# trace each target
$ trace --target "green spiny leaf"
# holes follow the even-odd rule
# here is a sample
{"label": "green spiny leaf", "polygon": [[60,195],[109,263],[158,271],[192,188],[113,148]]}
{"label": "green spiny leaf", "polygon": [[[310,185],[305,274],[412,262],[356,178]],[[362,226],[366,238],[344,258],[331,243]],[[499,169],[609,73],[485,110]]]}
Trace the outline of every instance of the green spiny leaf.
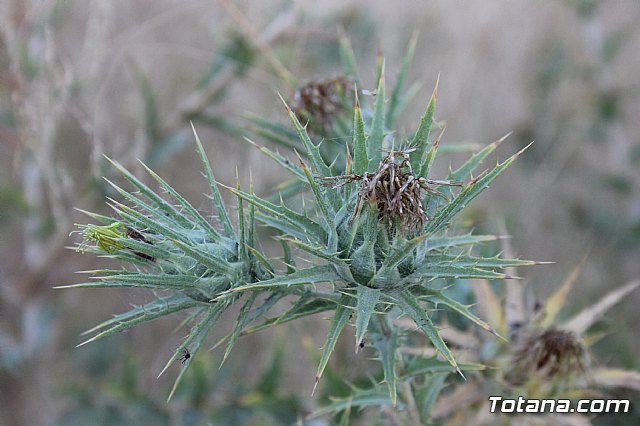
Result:
{"label": "green spiny leaf", "polygon": [[526,147],[495,167],[492,171],[482,176],[477,178],[466,186],[457,197],[453,200],[438,214],[434,220],[428,223],[425,230],[427,234],[433,233],[445,227],[454,216],[464,208],[467,204],[484,190],[502,173],[508,168],[510,164],[524,152],[530,145],[527,145]]}
{"label": "green spiny leaf", "polygon": [[327,224],[328,240],[326,243],[328,249],[332,251],[337,251],[338,239],[334,221],[335,215],[335,209],[330,204],[332,197],[333,191],[328,191],[322,192],[318,184],[312,175],[310,170],[302,160],[300,160],[303,169],[307,177],[308,182],[316,199],[316,202]]}
{"label": "green spiny leaf", "polygon": [[352,46],[349,39],[345,34],[341,34],[339,41],[339,51],[343,67],[344,72],[347,77],[352,77],[357,83],[358,79],[358,70]]}
{"label": "green spiny leaf", "polygon": [[343,263],[345,262],[338,258],[338,253],[327,253],[325,246],[317,245],[310,245],[296,239],[287,239],[291,244],[308,253],[318,257],[329,261],[333,263]]}
{"label": "green spiny leaf", "polygon": [[408,282],[419,280],[442,278],[450,278],[467,279],[474,278],[497,279],[504,279],[515,278],[508,275],[488,270],[469,267],[460,267],[447,264],[442,265],[428,265],[423,269],[415,272],[405,279]]}
{"label": "green spiny leaf", "polygon": [[391,252],[385,260],[378,274],[382,275],[395,268],[404,260],[409,256],[413,256],[413,250],[424,241],[428,237],[425,235],[421,235],[409,240],[396,240],[401,242],[396,243]]}
{"label": "green spiny leaf", "polygon": [[[105,157],[110,163],[124,175],[127,180],[128,180],[138,188],[141,194],[151,200],[158,209],[164,213],[174,222],[185,228],[190,229],[193,225],[187,218],[172,205],[166,201],[147,186],[117,162]],[[119,192],[124,195],[133,202],[152,212],[155,211],[158,216],[159,212],[155,209],[117,186],[108,180],[104,179],[109,183]]]}
{"label": "green spiny leaf", "polygon": [[356,289],[357,291],[356,316],[356,351],[363,340],[364,336],[367,331],[370,319],[380,298],[380,290],[361,285],[358,285]]}
{"label": "green spiny leaf", "polygon": [[426,242],[427,250],[434,250],[466,245],[473,245],[498,239],[498,237],[491,235],[473,235],[469,234],[454,236],[431,237]]}
{"label": "green spiny leaf", "polygon": [[166,365],[160,373],[158,377],[163,374],[170,365],[182,355],[183,351],[187,350],[190,355],[190,357],[184,361],[184,364],[179,373],[175,381],[167,400],[170,401],[189,366],[217,320],[228,305],[223,302],[215,304],[209,308],[207,313],[204,318],[193,327],[190,333],[182,344],[177,348],[174,356],[168,361]]}
{"label": "green spiny leaf", "polygon": [[488,145],[480,151],[476,153],[459,168],[456,170],[449,173],[448,179],[457,180],[463,180],[472,174],[484,160],[505,140],[512,134],[509,133],[496,141]]}
{"label": "green spiny leaf", "polygon": [[379,79],[378,83],[374,113],[371,125],[371,130],[366,141],[367,149],[367,155],[369,159],[368,170],[370,172],[374,172],[382,158],[383,143],[385,136],[385,90],[384,69],[384,65],[382,65],[382,73]]}
{"label": "green spiny leaf", "polygon": [[393,297],[405,314],[415,321],[417,326],[422,330],[432,343],[437,351],[441,353],[450,364],[462,375],[458,367],[457,362],[436,328],[422,306],[418,302],[414,296],[406,289],[402,289],[393,293]]}
{"label": "green spiny leaf", "polygon": [[[172,215],[164,214],[161,209],[147,203],[141,199],[126,191],[104,177],[104,180],[110,184],[120,195],[130,202],[136,207],[149,213],[170,226],[175,229],[193,229],[193,224],[184,216],[178,219]],[[109,198],[110,201],[114,201]]]}
{"label": "green spiny leaf", "polygon": [[[412,378],[426,375],[430,375],[438,373],[448,373],[456,371],[448,361],[438,359],[435,355],[432,358],[418,357],[413,358],[409,364],[405,367],[403,372],[400,377],[400,380],[404,381]],[[464,363],[459,365],[459,367],[467,371],[480,371],[488,369],[485,365],[477,364]]]}
{"label": "green spiny leaf", "polygon": [[440,144],[440,141],[444,132],[444,128],[440,134],[427,153],[423,163],[420,166],[420,172],[421,176],[428,176],[430,171],[438,152]]}
{"label": "green spiny leaf", "polygon": [[249,313],[258,295],[258,292],[252,292],[247,299],[241,309],[239,314],[233,331],[230,335],[228,344],[224,354],[223,359],[220,366],[220,368],[227,358],[241,333],[246,327]]}
{"label": "green spiny leaf", "polygon": [[421,165],[426,164],[429,144],[429,137],[433,123],[438,91],[439,78],[438,78],[429,103],[414,137],[411,142],[410,146],[415,148],[416,150],[410,154],[410,159],[413,164],[419,164],[419,170],[417,170],[419,176],[424,176]]}
{"label": "green spiny leaf", "polygon": [[338,303],[338,305],[332,318],[330,327],[316,375],[314,387],[312,393],[314,393],[323,372],[327,365],[339,337],[350,318],[352,311],[349,304],[352,301],[349,295],[343,295]]}
{"label": "green spiny leaf", "polygon": [[396,368],[396,355],[398,347],[398,329],[393,327],[385,331],[382,328],[372,335],[372,341],[378,353],[379,359],[382,364],[384,377],[386,382],[390,398],[393,406],[397,405],[397,394],[396,383],[397,379]]}
{"label": "green spiny leaf", "polygon": [[192,123],[191,126],[196,139],[197,147],[211,191],[211,197],[214,203],[219,218],[225,230],[226,235],[230,238],[235,239],[235,234],[226,208],[217,185],[213,170],[204,150],[202,143]]}
{"label": "green spiny leaf", "polygon": [[284,168],[289,171],[293,174],[299,179],[306,182],[306,177],[302,169],[297,165],[293,163],[280,154],[262,146],[260,146],[251,140],[245,137],[244,139],[249,143],[271,158],[279,164]]}
{"label": "green spiny leaf", "polygon": [[442,293],[442,291],[431,288],[421,286],[414,289],[417,293],[422,294],[427,296],[429,301],[437,305],[442,304],[457,312],[476,324],[500,338],[506,340],[501,336],[486,322],[479,318],[470,311],[468,307],[448,297]]}
{"label": "green spiny leaf", "polygon": [[441,392],[444,388],[444,383],[449,373],[436,373],[425,377],[424,382],[418,386],[415,392],[416,405],[419,407],[421,421],[425,424],[431,424],[430,418],[432,409],[436,402]]}
{"label": "green spiny leaf", "polygon": [[[221,185],[237,196],[254,205],[265,212],[274,219],[279,219],[279,221],[274,221],[269,224],[274,223],[285,222],[295,228],[295,234],[289,234],[307,240],[307,237],[312,237],[313,242],[326,243],[327,235],[321,225],[308,218],[309,216],[297,213],[289,209],[283,204],[277,205],[258,197],[254,194],[250,194],[233,188]],[[258,219],[264,222],[265,216],[258,214]],[[291,228],[287,228],[284,232],[289,233]],[[275,229],[280,229],[277,225]]]}
{"label": "green spiny leaf", "polygon": [[395,85],[391,96],[389,110],[387,115],[386,126],[391,129],[394,127],[397,116],[401,111],[401,106],[406,103],[402,101],[404,85],[415,51],[417,40],[417,31],[412,37],[408,44],[407,49],[403,58],[402,65]]}
{"label": "green spiny leaf", "polygon": [[[239,234],[238,249],[238,255],[239,259],[242,264],[248,264],[248,259],[246,235],[244,212],[243,200],[239,195],[237,198],[237,221]],[[240,181],[238,175],[237,168],[236,170],[236,188],[239,192],[241,188]]]}
{"label": "green spiny leaf", "polygon": [[299,137],[305,148],[306,154],[310,160],[315,170],[323,177],[331,176],[331,171],[323,159],[320,153],[319,146],[314,145],[309,136],[305,127],[301,124],[296,116],[281,96],[281,99],[285,106],[292,122],[298,133]]}
{"label": "green spiny leaf", "polygon": [[503,259],[497,256],[486,258],[463,255],[434,254],[426,256],[426,261],[431,265],[446,264],[450,264],[451,266],[462,267],[489,268],[501,268],[525,266],[532,266],[537,264],[537,262],[517,259]]}
{"label": "green spiny leaf", "polygon": [[302,285],[321,282],[331,282],[340,280],[332,265],[322,265],[304,269],[300,269],[291,274],[283,276],[278,276],[268,280],[253,283],[249,283],[231,289],[225,293],[236,292],[241,292],[249,290],[262,288],[267,289],[275,289],[281,287],[288,287],[292,285]]}
{"label": "green spiny leaf", "polygon": [[367,171],[369,162],[367,152],[366,137],[364,127],[364,122],[359,100],[356,91],[356,103],[354,111],[353,137],[354,153],[354,171],[356,175],[361,175]]}
{"label": "green spiny leaf", "polygon": [[133,273],[123,273],[110,275],[94,277],[101,281],[75,284],[59,287],[60,288],[93,288],[116,287],[133,287],[162,289],[181,290],[210,290],[213,288],[218,288],[222,280],[210,278],[201,278],[192,275],[176,274],[155,274]]}
{"label": "green spiny leaf", "polygon": [[214,229],[212,225],[185,199],[163,179],[143,163],[140,162],[150,175],[160,184],[162,188],[181,204],[185,210],[201,227],[209,235],[215,239],[219,239],[220,235],[218,231]]}
{"label": "green spiny leaf", "polygon": [[173,243],[183,251],[187,255],[216,273],[222,274],[232,279],[232,281],[236,279],[240,271],[240,265],[230,263],[209,252],[210,251],[203,250],[194,245],[186,244],[177,240],[173,240]]}
{"label": "green spiny leaf", "polygon": [[[363,390],[357,389],[350,395],[348,397],[340,398],[334,398],[331,403],[314,412],[309,416],[312,418],[319,417],[334,413],[338,413],[353,407],[363,408],[371,406],[380,407],[393,405],[387,392],[377,386],[376,388]],[[402,409],[404,405],[398,404],[398,410]]]}
{"label": "green spiny leaf", "polygon": [[142,323],[166,316],[172,313],[191,308],[201,304],[201,303],[185,296],[179,295],[172,296],[158,299],[143,306],[135,308],[123,314],[117,315],[110,319],[83,333],[83,335],[90,334],[102,330],[96,335],[76,346],[81,346],[112,334],[126,330]]}

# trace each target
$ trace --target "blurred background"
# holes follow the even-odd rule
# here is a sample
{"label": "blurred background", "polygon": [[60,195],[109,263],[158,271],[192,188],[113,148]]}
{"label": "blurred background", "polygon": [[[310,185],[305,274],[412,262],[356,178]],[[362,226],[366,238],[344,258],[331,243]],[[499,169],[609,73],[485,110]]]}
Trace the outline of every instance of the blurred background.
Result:
{"label": "blurred background", "polygon": [[[566,310],[567,315],[598,300],[606,292],[640,276],[640,26],[640,3],[628,1],[450,2],[318,1],[155,1],[4,0],[0,6],[0,424],[202,424],[206,419],[224,424],[281,424],[316,408],[311,397],[317,350],[322,344],[328,322],[320,316],[242,339],[220,370],[218,349],[199,357],[172,403],[165,402],[178,366],[157,380],[156,376],[184,334],[174,330],[183,317],[164,319],[77,349],[83,330],[150,298],[143,291],[55,290],[51,287],[81,281],[73,272],[105,266],[107,261],[66,249],[79,240],[68,233],[90,219],[72,208],[107,213],[104,196],[114,196],[101,177],[115,177],[102,155],[114,158],[143,176],[137,158],[144,160],[195,205],[210,212],[189,121],[197,127],[221,183],[233,184],[236,170],[244,183],[252,172],[256,193],[266,196],[283,178],[276,167],[239,139],[249,113],[283,124],[288,120],[276,93],[291,100],[297,82],[340,76],[338,37],[344,31],[352,42],[365,88],[372,90],[377,51],[385,55],[387,80],[394,83],[407,43],[417,29],[418,43],[408,82],[418,84],[416,98],[399,120],[401,130],[413,130],[440,74],[437,119],[447,122],[444,143],[472,143],[483,146],[513,130],[513,135],[496,152],[501,160],[535,139],[533,147],[473,205],[466,217],[477,228],[498,233],[504,223],[516,256],[555,263],[519,271],[527,280],[527,289],[541,299],[552,292],[587,253],[588,260]],[[607,316],[602,328],[609,333],[593,348],[598,364],[638,369],[640,296],[636,291]],[[333,363],[334,370],[348,378],[360,367],[349,342]],[[465,157],[443,157],[433,174],[442,176]],[[230,317],[212,343],[229,329]]]}

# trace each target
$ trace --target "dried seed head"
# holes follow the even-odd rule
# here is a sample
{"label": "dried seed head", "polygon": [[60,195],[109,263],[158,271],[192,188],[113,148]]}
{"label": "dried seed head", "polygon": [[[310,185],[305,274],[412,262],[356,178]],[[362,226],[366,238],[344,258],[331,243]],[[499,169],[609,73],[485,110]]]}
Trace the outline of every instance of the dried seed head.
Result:
{"label": "dried seed head", "polygon": [[356,180],[361,182],[356,207],[353,214],[354,218],[360,215],[366,202],[376,204],[380,220],[392,228],[397,220],[404,232],[421,229],[428,218],[423,201],[425,192],[434,195],[444,197],[441,193],[435,190],[434,185],[460,186],[464,184],[458,181],[432,180],[414,175],[407,151],[391,151],[380,163],[378,169],[374,172],[361,175],[348,175],[323,178],[326,184],[331,185],[335,188]]}
{"label": "dried seed head", "polygon": [[544,379],[565,378],[571,375],[584,373],[588,360],[586,348],[573,332],[554,328],[549,328],[544,330],[536,330],[523,333],[518,340],[512,354],[512,362],[513,370],[511,376],[511,381],[517,384],[526,381],[528,377],[537,376]]}
{"label": "dried seed head", "polygon": [[352,82],[348,79],[344,77],[338,77],[333,79],[312,81],[305,84],[296,90],[292,104],[292,109],[298,117],[315,125],[321,130],[326,132],[330,130],[332,126],[337,113],[344,110],[345,100],[352,100],[354,91]]}

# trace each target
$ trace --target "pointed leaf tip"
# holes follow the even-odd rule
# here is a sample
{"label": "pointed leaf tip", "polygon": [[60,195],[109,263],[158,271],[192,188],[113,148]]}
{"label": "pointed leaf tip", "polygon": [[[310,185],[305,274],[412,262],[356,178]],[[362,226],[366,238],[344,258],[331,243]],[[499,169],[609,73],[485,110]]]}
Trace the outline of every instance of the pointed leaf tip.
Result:
{"label": "pointed leaf tip", "polygon": [[440,73],[438,73],[436,81],[432,94],[432,98],[433,100],[437,100],[438,94],[439,85],[440,77]]}
{"label": "pointed leaf tip", "polygon": [[535,141],[533,141],[531,142],[515,154],[511,157],[515,159],[516,159],[528,149]]}
{"label": "pointed leaf tip", "polygon": [[493,143],[495,146],[496,147],[500,145],[508,138],[513,134],[513,131],[512,130]]}

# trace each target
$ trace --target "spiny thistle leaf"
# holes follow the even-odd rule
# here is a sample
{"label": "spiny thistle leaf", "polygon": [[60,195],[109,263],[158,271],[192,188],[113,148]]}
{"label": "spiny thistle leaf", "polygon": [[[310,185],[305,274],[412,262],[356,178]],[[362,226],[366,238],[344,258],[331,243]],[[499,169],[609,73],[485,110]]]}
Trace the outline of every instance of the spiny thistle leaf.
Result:
{"label": "spiny thistle leaf", "polygon": [[[280,230],[287,233],[293,232],[293,236],[301,240],[309,240],[308,237],[312,237],[311,241],[318,243],[326,243],[327,237],[326,231],[317,223],[305,215],[296,212],[288,208],[283,204],[277,205],[262,199],[255,195],[244,192],[237,189],[221,185],[237,196],[254,205],[268,214],[267,216],[258,215],[259,220],[269,218],[270,222],[274,223],[283,222],[290,226]],[[291,230],[291,226],[295,228],[295,231]]]}
{"label": "spiny thistle leaf", "polygon": [[[389,396],[382,387],[364,390],[356,389],[354,391],[350,396],[342,398],[333,398],[331,403],[312,413],[309,417],[312,418],[320,417],[329,414],[335,414],[354,407],[357,408],[363,408],[371,406],[380,407],[393,405]],[[398,404],[397,408],[400,410],[404,408],[404,404]]]}
{"label": "spiny thistle leaf", "polygon": [[465,235],[453,236],[432,237],[427,240],[426,247],[430,250],[446,249],[448,248],[465,245],[473,245],[498,239],[498,237],[493,235],[473,235],[470,233]]}
{"label": "spiny thistle leaf", "polygon": [[305,269],[300,269],[290,275],[278,276],[268,280],[245,284],[231,289],[220,294],[223,296],[230,293],[242,292],[254,289],[276,289],[280,287],[288,287],[294,285],[302,285],[320,282],[330,282],[340,280],[332,265],[320,265]]}
{"label": "spiny thistle leaf", "polygon": [[432,321],[426,313],[425,309],[420,305],[412,294],[407,289],[402,289],[390,294],[406,315],[413,319],[416,324],[427,336],[438,352],[440,352],[450,364],[453,367],[462,375],[459,369],[457,362],[436,328]]}
{"label": "spiny thistle leaf", "polygon": [[440,212],[433,221],[429,222],[426,228],[426,232],[430,234],[438,231],[445,227],[455,215],[461,211],[468,203],[483,191],[502,173],[532,144],[530,144],[503,162],[498,164],[492,171],[476,179],[463,189],[464,190]]}
{"label": "spiny thistle leaf", "polygon": [[294,306],[290,309],[277,317],[267,319],[261,324],[247,328],[242,334],[250,334],[268,328],[283,324],[294,320],[330,310],[336,308],[336,303],[329,300],[304,298],[306,297],[303,296],[295,302]]}
{"label": "spiny thistle leaf", "polygon": [[502,268],[524,266],[532,266],[543,262],[538,262],[516,259],[504,259],[496,256],[488,258],[465,255],[457,255],[441,254],[439,253],[427,255],[426,260],[430,265],[448,264],[460,267],[489,268]]}
{"label": "spiny thistle leaf", "polygon": [[[432,358],[418,357],[414,358],[404,369],[402,374],[399,376],[400,380],[404,380],[415,377],[437,373],[448,372],[446,373],[457,372],[448,361],[440,360],[435,356],[431,357]],[[465,371],[479,371],[488,369],[485,365],[479,364],[462,363],[458,366]]]}
{"label": "spiny thistle leaf", "polygon": [[[161,210],[158,210],[155,206],[148,203],[137,197],[105,178],[103,179],[108,183],[123,197],[138,208],[147,212],[152,216],[154,216],[169,226],[176,229],[184,228],[185,229],[191,229],[193,224],[185,217],[181,218],[185,220],[177,220],[172,216]],[[122,205],[109,198],[116,206],[120,207]],[[144,216],[142,214],[135,211],[141,216]]]}
{"label": "spiny thistle leaf", "polygon": [[247,324],[250,310],[259,293],[255,292],[250,294],[241,309],[237,319],[236,324],[233,331],[230,335],[228,344],[224,354],[223,359],[220,366],[221,367],[229,355],[237,340],[241,333],[245,328]]}
{"label": "spiny thistle leaf", "polygon": [[422,270],[417,271],[403,279],[402,284],[412,282],[420,282],[425,279],[429,280],[439,278],[449,278],[466,279],[475,278],[498,279],[504,279],[517,278],[502,273],[470,267],[462,267],[450,264],[448,265],[430,265]]}
{"label": "spiny thistle leaf", "polygon": [[421,176],[427,176],[422,169],[424,164],[427,162],[427,157],[429,150],[429,137],[433,123],[438,92],[439,76],[430,100],[424,115],[421,120],[419,127],[410,144],[411,147],[416,149],[410,155],[411,162],[418,165],[417,173]]}
{"label": "spiny thistle leaf", "polygon": [[331,172],[321,155],[318,146],[314,145],[309,136],[305,127],[301,124],[296,116],[283,98],[280,97],[286,108],[289,116],[295,128],[306,151],[306,154],[310,160],[314,168],[321,176],[326,177],[331,176]]}
{"label": "spiny thistle leaf", "polygon": [[433,373],[426,376],[423,384],[420,385],[416,391],[416,405],[419,407],[421,420],[424,424],[430,424],[431,411],[435,404],[441,392],[445,387],[445,381],[449,374],[447,373]]}
{"label": "spiny thistle leaf", "polygon": [[335,213],[335,209],[330,205],[330,201],[333,197],[329,195],[324,195],[328,192],[322,192],[318,184],[312,174],[311,171],[304,162],[300,160],[301,165],[307,177],[310,186],[315,197],[318,208],[319,208],[326,223],[329,236],[327,244],[329,249],[333,251],[337,250],[337,237],[334,223]]}
{"label": "spiny thistle leaf", "polygon": [[368,171],[371,172],[375,171],[382,157],[383,143],[385,136],[385,98],[384,64],[382,67],[382,73],[378,81],[378,85],[376,93],[376,101],[374,109],[374,113],[371,125],[371,130],[366,140],[367,156],[369,159]]}
{"label": "spiny thistle leaf", "polygon": [[372,342],[377,351],[381,364],[382,362],[384,378],[386,383],[392,405],[396,407],[397,401],[397,390],[396,385],[397,377],[396,370],[397,360],[396,360],[398,345],[398,328],[392,328],[383,331],[381,327],[377,327],[376,332],[372,333]]}
{"label": "spiny thistle leaf", "polygon": [[217,320],[227,307],[226,302],[221,302],[210,307],[202,320],[199,321],[192,329],[190,333],[181,345],[176,349],[175,356],[170,359],[158,376],[159,378],[169,366],[184,353],[190,354],[183,362],[183,367],[180,371],[168,396],[167,401],[171,400],[186,371],[211,330],[215,324]]}
{"label": "spiny thistle leaf", "polygon": [[427,153],[423,163],[421,164],[420,171],[420,175],[428,176],[432,166],[439,151],[441,139],[445,131],[444,127],[440,134]]}
{"label": "spiny thistle leaf", "polygon": [[301,168],[297,165],[293,163],[277,152],[275,152],[265,147],[261,146],[254,142],[250,139],[246,137],[243,139],[258,149],[263,153],[271,158],[284,168],[289,171],[293,174],[300,180],[306,182],[306,176]]}
{"label": "spiny thistle leaf", "polygon": [[224,228],[226,236],[230,238],[234,237],[235,235],[228,213],[223,200],[221,196],[213,170],[204,150],[202,143],[192,123],[190,123],[196,140],[198,152],[200,156],[211,191],[211,197],[214,203],[218,217]]}
{"label": "spiny thistle leaf", "polygon": [[163,179],[146,165],[142,162],[139,162],[153,178],[159,183],[162,188],[176,200],[179,202],[182,207],[195,221],[203,230],[215,240],[220,239],[220,234],[200,213],[197,209],[196,209]]}
{"label": "spiny thistle leaf", "polygon": [[318,383],[334,349],[338,339],[344,328],[348,322],[352,314],[352,311],[350,306],[351,298],[347,295],[343,295],[338,303],[334,314],[332,318],[330,327],[323,350],[322,356],[317,370],[314,387],[312,393],[314,393]]}
{"label": "spiny thistle leaf", "polygon": [[354,156],[354,173],[360,176],[368,170],[369,160],[367,153],[367,144],[362,113],[356,90],[356,96],[354,112],[353,136]]}
{"label": "spiny thistle leaf", "polygon": [[188,229],[192,226],[191,222],[171,204],[166,201],[147,186],[117,162],[105,157],[110,163],[132,183],[137,187],[141,194],[150,200],[154,204],[152,206],[144,202],[140,199],[123,190],[105,178],[105,180],[115,188],[119,192],[133,203],[142,207],[149,211],[157,211],[158,209],[165,214],[167,218],[179,225]]}
{"label": "spiny thistle leaf", "polygon": [[358,70],[356,62],[355,57],[351,43],[348,37],[343,34],[341,34],[339,41],[339,52],[345,75],[354,79],[357,84],[358,80]]}
{"label": "spiny thistle leaf", "polygon": [[356,352],[362,342],[365,334],[368,328],[369,322],[377,304],[380,298],[381,290],[359,285],[356,287],[357,293],[357,300],[355,313],[356,315]]}
{"label": "spiny thistle leaf", "polygon": [[475,154],[461,166],[454,171],[450,172],[448,179],[462,180],[470,176],[494,150],[512,134],[510,132],[498,140],[490,144]]}
{"label": "spiny thistle leaf", "polygon": [[406,95],[404,92],[404,84],[414,56],[418,33],[416,31],[412,36],[407,47],[397,79],[397,80],[391,95],[389,109],[386,119],[386,124],[387,128],[393,128],[398,115],[402,110],[403,106],[407,104]]}
{"label": "spiny thistle leaf", "polygon": [[419,287],[414,291],[427,297],[428,301],[436,305],[441,304],[446,306],[456,312],[457,312],[476,324],[500,338],[506,341],[504,337],[500,336],[497,331],[492,328],[488,323],[479,318],[470,311],[468,307],[446,296],[441,291],[426,287]]}
{"label": "spiny thistle leaf", "polygon": [[161,298],[142,306],[133,309],[125,313],[115,316],[111,319],[100,324],[82,333],[84,335],[99,332],[94,336],[76,346],[79,347],[91,342],[128,329],[148,321],[166,316],[172,313],[195,307],[203,304],[186,296],[178,295],[173,295],[167,297]]}

